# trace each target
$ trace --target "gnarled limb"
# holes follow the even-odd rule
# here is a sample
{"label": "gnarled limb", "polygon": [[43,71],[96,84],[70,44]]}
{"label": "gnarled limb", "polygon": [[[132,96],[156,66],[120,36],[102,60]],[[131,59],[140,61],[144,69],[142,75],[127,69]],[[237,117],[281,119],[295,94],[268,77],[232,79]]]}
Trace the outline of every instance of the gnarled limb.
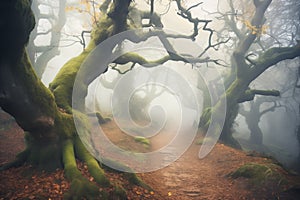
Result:
{"label": "gnarled limb", "polygon": [[253,89],[250,89],[246,90],[244,94],[239,98],[238,103],[242,103],[248,101],[252,101],[254,99],[255,95],[272,96],[276,96],[276,97],[280,96],[280,92],[277,90],[261,90]]}
{"label": "gnarled limb", "polygon": [[[77,70],[87,54],[93,49],[98,42],[103,40],[107,37],[106,30],[101,34],[97,34],[98,29],[94,31],[93,39],[88,48],[78,57],[71,60],[59,74],[52,86],[55,95],[41,83],[34,71],[25,50],[25,46],[28,40],[28,36],[34,25],[34,18],[30,9],[30,0],[13,0],[8,3],[5,1],[8,6],[8,10],[14,21],[8,18],[4,18],[4,26],[7,25],[7,31],[17,32],[13,34],[4,33],[8,42],[4,42],[3,44],[7,51],[1,55],[0,64],[0,104],[1,108],[13,116],[22,129],[26,131],[26,150],[19,156],[15,162],[3,167],[3,169],[13,166],[20,165],[25,162],[34,165],[43,169],[55,169],[63,166],[65,170],[65,175],[71,183],[70,192],[64,196],[68,199],[95,198],[108,199],[106,192],[99,192],[98,187],[84,177],[78,169],[75,158],[79,158],[83,161],[87,163],[90,173],[98,183],[105,187],[110,185],[106,178],[99,164],[82,145],[78,138],[72,115],[72,111],[68,95],[72,96],[72,88]],[[120,187],[115,187],[114,196],[124,197],[124,193],[122,193]],[[72,69],[71,73],[68,69]],[[62,72],[70,72],[65,74]]]}

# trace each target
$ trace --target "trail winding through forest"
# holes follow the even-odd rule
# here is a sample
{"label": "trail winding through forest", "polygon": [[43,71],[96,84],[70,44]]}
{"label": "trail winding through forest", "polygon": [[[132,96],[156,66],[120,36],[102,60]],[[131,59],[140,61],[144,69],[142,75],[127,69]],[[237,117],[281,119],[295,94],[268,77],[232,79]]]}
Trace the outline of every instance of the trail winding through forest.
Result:
{"label": "trail winding through forest", "polygon": [[[202,138],[199,133],[195,140],[188,150],[176,161],[164,168],[153,172],[138,174],[142,179],[153,188],[153,192],[147,191],[137,187],[132,187],[128,188],[128,199],[180,199],[184,200],[193,199],[209,199],[213,200],[218,199],[297,199],[298,191],[288,191],[289,187],[300,187],[300,179],[296,176],[290,176],[283,170],[279,170],[290,181],[283,186],[288,192],[284,192],[279,188],[278,184],[269,183],[258,187],[251,185],[248,179],[244,178],[233,179],[227,175],[234,171],[239,167],[247,163],[270,163],[274,161],[266,158],[249,156],[244,152],[233,149],[222,144],[217,144],[213,150],[208,156],[201,160],[198,157],[198,153],[201,146],[195,143]],[[68,182],[64,179],[62,170],[58,170],[53,173],[45,173],[37,175],[34,171],[28,179],[28,173],[24,176],[24,170],[30,170],[30,166],[24,166],[17,169],[8,170],[0,173],[1,186],[0,189],[0,199],[16,199],[20,198],[39,199],[29,188],[34,188],[44,194],[44,197],[48,195],[55,198],[60,199],[68,187]],[[0,145],[0,165],[12,159],[24,147],[23,132],[10,118],[1,114]],[[109,130],[109,135],[112,141],[123,143],[129,145],[135,145],[140,149],[144,147],[132,140],[128,139],[111,121],[103,126],[103,130]],[[48,183],[52,181],[54,176],[58,180],[57,184]],[[114,174],[111,178],[122,179]],[[157,148],[151,140],[152,148]],[[85,167],[81,164],[83,171]],[[159,142],[164,142],[160,138]]]}

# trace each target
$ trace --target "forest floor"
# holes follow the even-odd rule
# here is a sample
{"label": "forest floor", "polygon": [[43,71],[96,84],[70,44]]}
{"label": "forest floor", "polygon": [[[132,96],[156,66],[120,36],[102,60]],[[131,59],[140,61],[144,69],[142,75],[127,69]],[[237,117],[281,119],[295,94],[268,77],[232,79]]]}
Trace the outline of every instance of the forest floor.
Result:
{"label": "forest floor", "polygon": [[[209,155],[201,160],[198,157],[200,146],[196,141],[202,138],[199,135],[187,151],[176,161],[167,167],[153,172],[138,174],[154,191],[148,191],[140,187],[130,185],[123,176],[119,173],[108,171],[107,175],[111,181],[115,181],[120,182],[127,191],[128,199],[150,199],[163,200],[168,199],[177,200],[194,199],[200,200],[205,199],[209,200],[224,199],[298,199],[300,195],[300,177],[298,176],[289,174],[278,165],[275,170],[283,176],[280,180],[268,181],[261,183],[254,182],[247,178],[234,178],[228,175],[236,170],[241,166],[248,163],[268,164],[277,162],[271,159],[262,157],[257,154],[243,152],[226,146],[222,144],[217,144]],[[7,170],[0,172],[0,199],[62,199],[63,195],[69,188],[69,184],[63,174],[63,170],[58,169],[54,172],[49,173],[37,170],[28,164],[20,167]],[[14,122],[11,118],[1,112],[0,115],[0,165],[13,160],[17,153],[21,151],[25,146],[23,136],[23,132]],[[104,125],[103,129],[109,130],[109,136],[111,140],[120,141],[120,146],[125,143],[129,146],[135,146],[140,149],[145,147],[133,140],[127,139],[112,121]],[[83,174],[91,181],[93,181],[89,175],[85,164],[78,162],[79,167]]]}

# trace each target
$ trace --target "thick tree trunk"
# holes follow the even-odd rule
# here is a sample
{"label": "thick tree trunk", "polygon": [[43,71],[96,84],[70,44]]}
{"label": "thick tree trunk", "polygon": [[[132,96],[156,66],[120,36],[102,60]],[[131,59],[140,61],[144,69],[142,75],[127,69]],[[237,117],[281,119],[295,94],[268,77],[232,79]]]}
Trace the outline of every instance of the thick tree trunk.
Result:
{"label": "thick tree trunk", "polygon": [[[83,177],[77,167],[75,158],[79,159],[87,164],[90,173],[95,179],[95,181],[103,186],[110,186],[110,182],[106,179],[104,171],[100,167],[98,163],[85,148],[79,139],[74,125],[71,104],[72,89],[77,72],[81,64],[89,53],[100,43],[115,32],[113,20],[104,18],[93,31],[90,45],[83,53],[69,61],[61,70],[51,85],[52,93],[43,85],[36,75],[33,69],[25,50],[25,46],[29,38],[29,35],[34,26],[34,17],[31,11],[29,0],[9,0],[3,3],[6,10],[0,14],[6,13],[1,29],[6,39],[2,46],[7,50],[0,55],[0,104],[1,108],[13,116],[16,121],[25,132],[25,137],[27,146],[25,151],[20,154],[15,162],[9,164],[2,167],[2,169],[13,166],[19,165],[25,162],[32,164],[43,169],[53,169],[63,166],[67,177],[71,183],[71,188],[70,193],[65,197],[75,199],[84,197],[89,199],[93,198],[104,199],[108,195],[98,190],[97,186],[92,183]],[[138,184],[143,184],[133,173],[129,179]],[[124,191],[119,188],[115,191],[117,195],[124,197]],[[122,4],[123,0],[118,3]]]}
{"label": "thick tree trunk", "polygon": [[20,158],[21,159],[40,166],[49,168],[53,168],[61,166],[60,162],[61,158],[59,141],[61,136],[57,134],[58,124],[61,124],[60,120],[62,119],[54,101],[54,97],[50,92],[38,79],[33,70],[26,52],[21,46],[20,58],[12,60],[8,58],[2,60],[0,71],[1,80],[0,89],[1,93],[0,104],[3,110],[11,114],[19,125],[26,133],[26,138],[27,148]]}
{"label": "thick tree trunk", "polygon": [[265,113],[273,110],[275,106],[268,109],[262,112],[260,112],[260,107],[264,100],[260,98],[258,99],[257,99],[253,102],[250,103],[250,107],[249,111],[247,111],[244,109],[243,108],[239,110],[240,114],[245,117],[245,121],[247,126],[250,131],[250,135],[249,140],[251,144],[258,145],[262,145],[263,143],[263,134],[259,126],[259,123],[262,116]]}
{"label": "thick tree trunk", "polygon": [[247,88],[249,84],[248,80],[246,79],[241,79],[237,78],[230,86],[226,91],[225,93],[227,105],[226,110],[226,114],[225,121],[223,129],[221,133],[220,140],[224,142],[224,143],[234,147],[237,148],[241,149],[241,147],[237,141],[233,138],[232,133],[232,127],[236,117],[238,113],[238,110],[239,106],[238,106],[241,96],[243,96],[244,92]]}
{"label": "thick tree trunk", "polygon": [[263,135],[261,130],[258,124],[258,122],[247,122],[249,130],[250,130],[250,143],[258,145],[262,145],[263,143]]}
{"label": "thick tree trunk", "polygon": [[250,131],[250,137],[249,139],[251,144],[260,145],[264,144],[263,143],[263,134],[259,126],[259,122],[261,117],[259,110],[259,105],[258,107],[255,103],[251,105],[250,109],[251,109],[247,115],[245,115],[246,125],[247,123],[248,128]]}

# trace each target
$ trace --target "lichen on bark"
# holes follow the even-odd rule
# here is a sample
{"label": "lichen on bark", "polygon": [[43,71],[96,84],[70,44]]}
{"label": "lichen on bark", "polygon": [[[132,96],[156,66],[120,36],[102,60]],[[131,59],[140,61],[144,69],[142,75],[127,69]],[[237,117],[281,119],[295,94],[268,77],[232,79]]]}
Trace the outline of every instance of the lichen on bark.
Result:
{"label": "lichen on bark", "polygon": [[[4,43],[4,47],[7,47],[7,51],[1,55],[0,66],[0,104],[1,108],[13,116],[18,124],[26,131],[25,137],[27,148],[17,157],[16,161],[1,167],[1,169],[20,165],[24,163],[30,163],[42,169],[47,169],[52,170],[62,166],[65,170],[65,174],[71,183],[70,192],[64,196],[68,199],[92,198],[97,197],[104,199],[108,198],[107,193],[99,191],[97,186],[83,177],[76,164],[76,158],[86,163],[91,174],[95,179],[96,182],[104,187],[111,186],[115,188],[115,192],[113,192],[116,197],[124,197],[124,190],[112,184],[106,177],[104,171],[98,163],[85,148],[79,139],[77,133],[74,123],[72,112],[71,101],[73,86],[76,75],[82,63],[91,51],[101,42],[121,29],[115,27],[114,20],[105,15],[96,25],[92,33],[91,41],[86,49],[78,56],[67,62],[62,68],[51,85],[50,90],[43,85],[36,75],[28,58],[25,48],[30,32],[34,26],[34,17],[31,11],[29,0],[11,0],[13,1],[3,3],[8,6],[10,14],[4,21],[4,25],[7,29],[4,32],[7,39]],[[124,1],[113,1],[122,5]],[[87,88],[87,84],[82,86]]]}

